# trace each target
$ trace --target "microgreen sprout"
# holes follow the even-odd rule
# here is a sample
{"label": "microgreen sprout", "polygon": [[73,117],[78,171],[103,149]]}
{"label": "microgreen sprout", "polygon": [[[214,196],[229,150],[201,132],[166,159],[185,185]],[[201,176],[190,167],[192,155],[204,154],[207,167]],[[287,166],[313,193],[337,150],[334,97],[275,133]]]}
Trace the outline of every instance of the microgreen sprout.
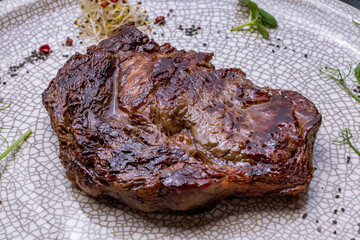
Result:
{"label": "microgreen sprout", "polygon": [[240,0],[248,6],[250,10],[249,21],[245,23],[232,28],[231,31],[240,30],[241,28],[248,27],[250,31],[250,32],[254,32],[256,27],[257,29],[265,39],[269,39],[269,33],[267,29],[265,28],[264,24],[266,24],[272,27],[276,27],[277,26],[277,22],[275,18],[269,13],[263,9],[258,7],[257,4],[249,0]]}
{"label": "microgreen sprout", "polygon": [[360,151],[354,146],[350,140],[353,136],[351,132],[348,128],[345,128],[345,129],[339,132],[338,135],[341,139],[342,140],[333,140],[333,142],[340,143],[345,143],[349,144],[349,145],[360,157]]}
{"label": "microgreen sprout", "polygon": [[345,81],[349,76],[351,74],[351,70],[352,70],[350,63],[349,65],[349,70],[348,74],[344,75],[339,69],[337,69],[330,67],[326,67],[322,68],[319,70],[322,75],[323,78],[329,78],[334,80],[343,86],[343,87],[354,99],[360,103],[360,98],[350,90]]}
{"label": "microgreen sprout", "polygon": [[124,0],[120,1],[114,0],[77,0],[80,6],[80,15],[74,22],[80,29],[80,36],[94,38],[98,40],[113,36],[122,25],[130,22],[134,22],[136,26],[143,30],[149,29],[151,32],[151,22],[147,20],[146,11],[142,11],[141,2],[137,2],[136,4],[132,4],[128,1]]}

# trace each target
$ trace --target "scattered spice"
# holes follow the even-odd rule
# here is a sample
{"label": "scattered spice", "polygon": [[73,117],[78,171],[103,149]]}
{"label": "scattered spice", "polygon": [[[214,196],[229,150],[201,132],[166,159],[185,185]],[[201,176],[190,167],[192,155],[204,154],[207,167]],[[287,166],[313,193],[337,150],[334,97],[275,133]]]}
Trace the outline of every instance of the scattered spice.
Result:
{"label": "scattered spice", "polygon": [[345,208],[341,208],[341,211],[344,212],[345,212]]}
{"label": "scattered spice", "polygon": [[[35,50],[31,52],[30,56],[25,57],[23,61],[20,63],[19,64],[10,66],[7,73],[8,74],[13,77],[18,75],[17,74],[17,72],[21,69],[28,63],[35,64],[33,63],[39,60],[46,60],[49,54],[41,54],[37,51]],[[26,71],[26,73],[29,73],[29,71]],[[16,75],[14,75],[15,73]]]}
{"label": "scattered spice", "polygon": [[338,188],[338,192],[341,193],[341,188]]}
{"label": "scattered spice", "polygon": [[170,17],[171,13],[175,10],[171,9],[170,8],[168,15],[167,13],[167,17]]}
{"label": "scattered spice", "polygon": [[308,55],[306,54],[303,55],[305,56],[303,57],[308,58]]}
{"label": "scattered spice", "polygon": [[47,44],[43,45],[39,47],[39,52],[42,54],[48,54],[50,51],[50,46]]}
{"label": "scattered spice", "polygon": [[315,223],[319,223],[319,222],[318,218],[316,221],[315,219]]}
{"label": "scattered spice", "polygon": [[72,46],[73,44],[73,39],[72,39],[68,37],[67,38],[65,44],[67,46]]}
{"label": "scattered spice", "polygon": [[321,227],[318,227],[317,230],[320,234],[321,232]]}
{"label": "scattered spice", "polygon": [[197,32],[202,29],[201,28],[200,26],[195,27],[195,25],[193,25],[189,28],[186,28],[184,29],[182,25],[179,25],[178,29],[182,31],[185,30],[185,34],[187,36],[193,36],[199,33]]}
{"label": "scattered spice", "polygon": [[337,234],[337,231],[334,231],[333,234]]}
{"label": "scattered spice", "polygon": [[339,199],[337,198],[341,197],[337,194],[336,196],[335,194],[335,198]]}
{"label": "scattered spice", "polygon": [[336,208],[334,211],[334,214],[337,214],[338,210]]}
{"label": "scattered spice", "polygon": [[207,45],[207,43],[203,43],[203,46],[206,47]]}
{"label": "scattered spice", "polygon": [[351,157],[349,156],[347,156],[347,163],[350,163]]}
{"label": "scattered spice", "polygon": [[336,222],[338,221],[334,220],[331,222],[335,225],[338,223]]}
{"label": "scattered spice", "polygon": [[307,213],[305,213],[302,215],[302,219],[306,219],[307,215]]}

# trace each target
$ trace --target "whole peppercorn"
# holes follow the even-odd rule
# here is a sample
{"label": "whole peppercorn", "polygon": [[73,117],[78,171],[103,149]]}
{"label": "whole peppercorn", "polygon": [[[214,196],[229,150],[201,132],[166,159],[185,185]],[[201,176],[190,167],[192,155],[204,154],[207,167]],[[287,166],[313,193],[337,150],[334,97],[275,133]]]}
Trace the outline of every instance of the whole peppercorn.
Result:
{"label": "whole peppercorn", "polygon": [[155,20],[156,23],[159,24],[164,24],[165,22],[165,17],[163,16],[157,16]]}
{"label": "whole peppercorn", "polygon": [[40,46],[39,51],[40,53],[45,54],[49,53],[50,51],[50,46],[47,44]]}
{"label": "whole peppercorn", "polygon": [[102,8],[106,8],[109,4],[110,3],[105,0],[102,0],[101,4],[100,4]]}

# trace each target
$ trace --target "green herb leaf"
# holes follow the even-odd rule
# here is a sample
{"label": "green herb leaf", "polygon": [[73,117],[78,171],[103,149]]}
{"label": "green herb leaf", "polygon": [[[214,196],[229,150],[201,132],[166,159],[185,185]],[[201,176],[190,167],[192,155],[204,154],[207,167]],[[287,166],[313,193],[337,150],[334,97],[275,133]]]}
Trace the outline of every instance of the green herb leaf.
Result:
{"label": "green herb leaf", "polygon": [[275,18],[269,13],[263,9],[261,8],[259,8],[259,13],[262,18],[264,22],[274,27],[278,26],[277,25],[277,22]]}
{"label": "green herb leaf", "polygon": [[248,4],[247,4],[250,9],[252,15],[252,19],[255,20],[257,20],[259,16],[259,9],[256,3],[255,3],[251,1],[250,0]]}
{"label": "green herb leaf", "polygon": [[[255,25],[257,26],[257,30],[261,33],[264,38],[267,39],[269,38],[269,33],[262,23],[268,24],[269,25],[275,27],[277,26],[277,22],[276,20],[271,14],[264,10],[258,7],[257,4],[252,1],[248,0],[242,0],[240,1],[246,4],[247,4],[250,10],[249,19],[249,21],[243,24],[236,26],[231,29],[231,31],[240,30],[241,28],[248,27],[248,28],[251,33],[255,31],[254,26]],[[261,15],[261,21],[259,18]]]}
{"label": "green herb leaf", "polygon": [[269,37],[269,32],[267,30],[261,23],[257,22],[256,21],[256,26],[257,26],[259,31],[265,39],[268,39]]}
{"label": "green herb leaf", "polygon": [[355,69],[354,70],[355,78],[357,79],[357,83],[360,84],[360,61],[359,63]]}

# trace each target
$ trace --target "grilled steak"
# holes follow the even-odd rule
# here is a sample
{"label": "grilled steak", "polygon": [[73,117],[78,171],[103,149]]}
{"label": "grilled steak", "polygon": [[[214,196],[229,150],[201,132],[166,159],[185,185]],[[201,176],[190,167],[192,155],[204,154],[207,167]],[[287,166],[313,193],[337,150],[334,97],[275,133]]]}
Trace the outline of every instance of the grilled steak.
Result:
{"label": "grilled steak", "polygon": [[87,49],[87,54],[76,54],[67,61],[42,95],[44,104],[49,114],[60,144],[60,155],[68,178],[83,190],[93,196],[111,196],[134,208],[147,212],[160,211],[185,211],[212,207],[214,203],[229,197],[239,197],[273,195],[296,195],[306,190],[312,178],[313,171],[312,160],[313,145],[321,122],[321,116],[314,104],[297,92],[255,86],[240,69],[215,69],[211,62],[213,54],[190,51],[177,50],[168,43],[161,46],[142,33],[131,23],[121,28],[115,36]]}

